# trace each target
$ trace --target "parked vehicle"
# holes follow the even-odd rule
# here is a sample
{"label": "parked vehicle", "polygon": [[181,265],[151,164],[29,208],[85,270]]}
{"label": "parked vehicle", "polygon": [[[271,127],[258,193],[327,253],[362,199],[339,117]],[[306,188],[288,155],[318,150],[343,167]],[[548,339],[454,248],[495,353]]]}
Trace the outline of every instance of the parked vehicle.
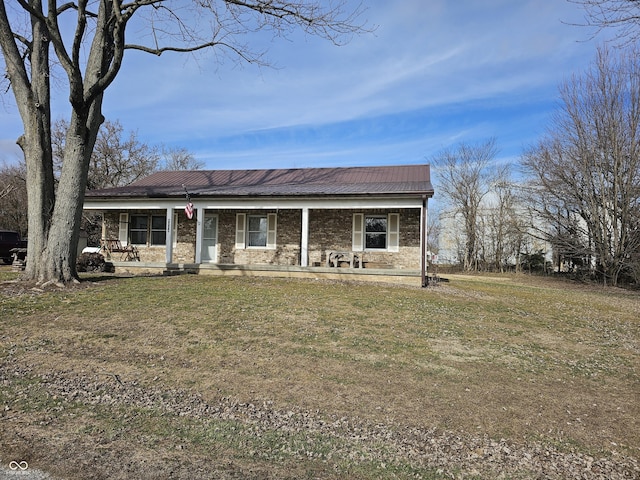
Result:
{"label": "parked vehicle", "polygon": [[18,232],[6,230],[0,230],[0,258],[3,262],[8,264],[12,262],[12,250],[18,248],[27,249],[27,241],[21,239],[20,235]]}

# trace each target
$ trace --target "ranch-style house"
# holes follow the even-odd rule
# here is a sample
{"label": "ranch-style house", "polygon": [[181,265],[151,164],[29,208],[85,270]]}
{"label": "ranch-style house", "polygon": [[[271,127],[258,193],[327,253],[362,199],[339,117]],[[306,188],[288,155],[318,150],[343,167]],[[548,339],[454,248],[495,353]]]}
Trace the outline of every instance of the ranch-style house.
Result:
{"label": "ranch-style house", "polygon": [[243,170],[160,171],[127,186],[90,191],[86,193],[84,210],[102,214],[102,253],[113,263],[116,270],[140,273],[157,271],[219,274],[330,277],[346,275],[376,280],[427,284],[426,228],[428,199],[433,196],[429,164],[393,166]]}

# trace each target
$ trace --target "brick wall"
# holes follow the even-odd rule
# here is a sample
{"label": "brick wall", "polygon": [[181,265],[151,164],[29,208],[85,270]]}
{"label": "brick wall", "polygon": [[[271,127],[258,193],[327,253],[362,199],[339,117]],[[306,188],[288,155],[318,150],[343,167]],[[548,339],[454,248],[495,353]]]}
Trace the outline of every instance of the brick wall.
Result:
{"label": "brick wall", "polygon": [[[196,219],[195,215],[190,221],[183,212],[179,210],[177,217],[177,238],[174,242],[173,255],[173,262],[178,263],[191,263],[195,262],[196,228]],[[164,262],[165,259],[164,255],[160,261]]]}
{"label": "brick wall", "polygon": [[[276,248],[262,248],[252,247],[235,249],[235,237],[236,215],[237,211],[228,212],[224,217],[225,231],[224,237],[219,237],[220,250],[229,256],[220,258],[224,263],[253,264],[299,265],[300,248],[301,210],[255,210],[242,211],[247,215],[277,213],[276,238]],[[221,215],[219,226],[224,222]]]}
{"label": "brick wall", "polygon": [[[236,210],[224,210],[216,211],[218,218],[218,263],[295,265],[299,265],[302,215],[300,210],[256,211],[248,210],[241,213],[277,213],[276,249],[250,247],[235,249]],[[352,251],[352,226],[354,210],[310,210],[309,219],[309,265],[325,266],[326,254],[330,251]],[[368,251],[363,253],[365,262],[401,269],[420,269],[420,210],[416,209],[392,210],[364,210],[357,213],[374,214],[400,213],[400,246],[398,252]],[[179,211],[178,216],[178,233],[173,252],[173,263],[195,263],[196,219],[189,220]],[[165,246],[138,246],[141,262],[165,262]],[[119,220],[119,212],[104,212],[104,238],[118,238]],[[129,211],[130,214],[142,213],[163,214],[166,211]]]}

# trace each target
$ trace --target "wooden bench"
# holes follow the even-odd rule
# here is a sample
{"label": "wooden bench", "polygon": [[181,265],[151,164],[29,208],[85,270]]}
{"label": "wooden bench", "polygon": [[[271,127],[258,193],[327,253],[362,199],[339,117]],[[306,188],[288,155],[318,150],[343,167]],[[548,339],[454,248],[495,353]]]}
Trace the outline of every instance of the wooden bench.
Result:
{"label": "wooden bench", "polygon": [[345,251],[331,251],[327,253],[326,262],[326,267],[339,267],[341,262],[348,262],[351,269],[357,264],[359,268],[363,268],[363,257],[362,253],[358,253]]}
{"label": "wooden bench", "polygon": [[113,253],[121,253],[120,260],[123,261],[140,261],[139,254],[137,247],[130,245],[123,246],[120,240],[116,239],[101,239],[101,250],[105,251],[110,259],[113,257]]}

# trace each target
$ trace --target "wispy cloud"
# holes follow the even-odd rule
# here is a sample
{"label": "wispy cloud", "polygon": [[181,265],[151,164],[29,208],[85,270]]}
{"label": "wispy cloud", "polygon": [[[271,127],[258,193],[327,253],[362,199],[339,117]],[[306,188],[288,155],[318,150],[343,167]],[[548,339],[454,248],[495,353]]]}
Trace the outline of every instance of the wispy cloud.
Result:
{"label": "wispy cloud", "polygon": [[[104,111],[108,118],[121,121],[126,129],[137,130],[140,139],[152,144],[164,143],[189,148],[211,168],[266,167],[355,164],[410,163],[424,161],[439,150],[459,141],[474,141],[496,136],[504,158],[513,158],[542,131],[545,118],[553,108],[558,84],[565,76],[585,68],[596,50],[587,32],[568,24],[580,20],[582,13],[575,4],[559,0],[489,0],[485,1],[407,0],[399,1],[369,0],[368,22],[379,26],[373,34],[357,37],[341,48],[296,32],[287,40],[272,43],[269,56],[279,68],[238,67],[228,64],[221,66],[213,55],[198,57],[197,63],[177,54],[159,58],[128,52],[122,74],[107,93]],[[16,135],[17,116],[0,118],[3,136]],[[0,143],[0,157],[5,149],[6,139]]]}

